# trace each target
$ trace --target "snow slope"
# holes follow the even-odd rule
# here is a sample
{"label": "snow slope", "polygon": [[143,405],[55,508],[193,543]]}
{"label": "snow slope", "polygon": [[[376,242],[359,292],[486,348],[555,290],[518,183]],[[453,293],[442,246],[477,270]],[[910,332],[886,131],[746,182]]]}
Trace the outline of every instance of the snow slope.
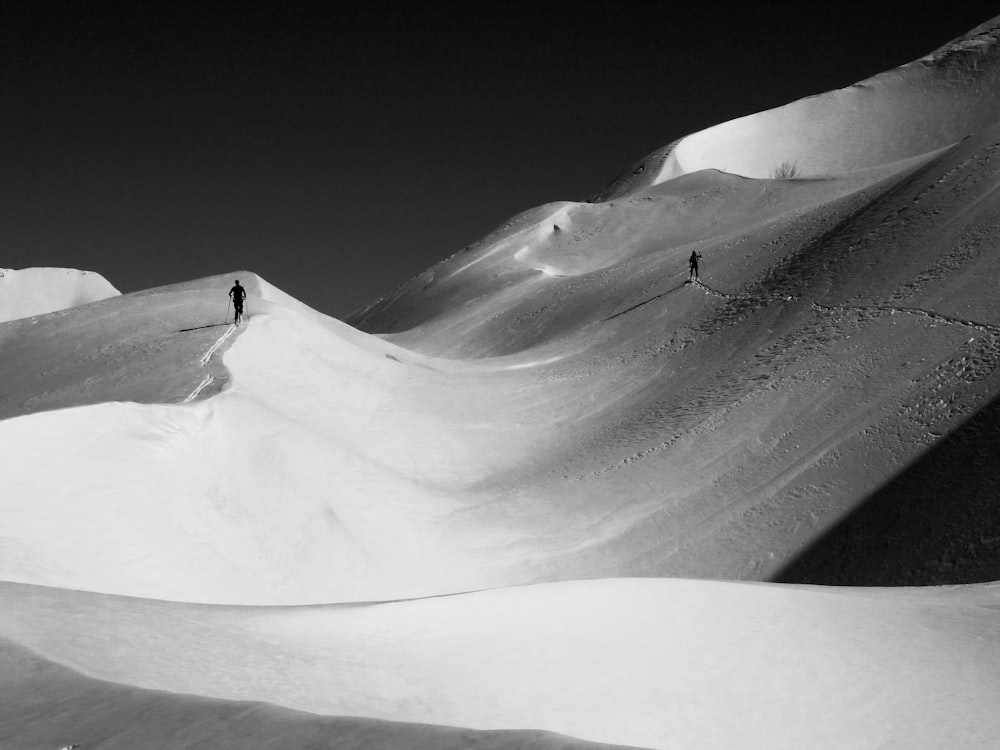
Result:
{"label": "snow slope", "polygon": [[120,293],[100,275],[92,272],[58,268],[28,268],[19,270],[11,269],[0,269],[0,322],[39,315],[104,299]]}
{"label": "snow slope", "polygon": [[784,749],[981,748],[1000,735],[1000,655],[996,611],[1000,598],[997,584],[951,589],[833,589],[661,579],[614,579],[563,583],[381,604],[282,608],[210,607],[118,598],[8,584],[0,587],[0,635],[81,672],[112,682],[228,700],[263,700],[321,715],[358,716],[467,727],[477,730],[528,727],[591,740],[655,748]]}
{"label": "snow slope", "polygon": [[0,640],[0,740],[3,746],[26,750],[50,750],[72,746],[105,750],[134,750],[138,747],[203,748],[214,750],[287,750],[291,748],[378,748],[385,750],[609,750],[622,747],[588,742],[541,731],[511,730],[475,731],[459,728],[350,717],[334,717],[298,711],[256,701],[231,701],[141,688],[88,677],[8,641]]}
{"label": "snow slope", "polygon": [[[150,733],[126,717],[86,722],[86,707],[115,698],[147,707],[150,726],[177,733],[183,717],[202,717],[182,742],[212,746],[236,701],[251,702],[236,724],[277,746],[308,747],[318,732],[337,732],[329,746],[566,746],[593,741],[656,748],[981,748],[997,738],[1000,547],[996,455],[1000,445],[1000,117],[995,96],[1000,18],[916,62],[849,88],[708,129],[662,149],[588,203],[557,202],[527,211],[344,322],[322,316],[247,271],[193,281],[0,324],[0,696],[0,741],[122,743]],[[229,323],[225,292],[235,277],[248,288],[249,321],[238,329]],[[775,161],[797,164],[807,179],[770,179]],[[701,280],[687,284],[687,259],[702,254]]]}
{"label": "snow slope", "polygon": [[[219,361],[229,340],[233,312],[227,310],[227,292],[233,277],[217,277],[105,299],[95,303],[0,325],[0,343],[5,355],[0,361],[0,380],[5,384],[0,394],[0,417],[5,418],[39,411],[116,401],[155,403],[184,401],[210,373],[214,380],[201,395],[217,393],[229,377]],[[224,336],[227,340],[220,349],[212,349]]]}

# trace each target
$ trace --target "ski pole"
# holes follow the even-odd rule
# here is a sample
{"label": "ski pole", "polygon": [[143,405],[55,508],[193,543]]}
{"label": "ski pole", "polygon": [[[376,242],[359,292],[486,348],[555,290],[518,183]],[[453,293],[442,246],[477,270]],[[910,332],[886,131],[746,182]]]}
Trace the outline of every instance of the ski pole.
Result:
{"label": "ski pole", "polygon": [[227,299],[227,304],[226,313],[224,319],[224,324],[227,323],[228,319],[228,311],[230,302]]}

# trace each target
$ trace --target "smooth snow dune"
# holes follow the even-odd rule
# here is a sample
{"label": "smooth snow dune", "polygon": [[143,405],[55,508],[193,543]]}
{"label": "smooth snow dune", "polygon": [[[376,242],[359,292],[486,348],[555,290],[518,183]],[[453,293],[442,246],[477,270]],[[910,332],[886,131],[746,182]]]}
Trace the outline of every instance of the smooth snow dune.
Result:
{"label": "smooth snow dune", "polygon": [[[28,416],[0,423],[0,446],[6,486],[0,504],[5,522],[0,531],[0,574],[4,579],[181,600],[228,602],[313,602],[386,596],[453,588],[433,524],[435,496],[396,477],[334,439],[315,439],[307,427],[235,393],[185,407],[106,404]],[[18,446],[35,446],[28,455]]]}
{"label": "smooth snow dune", "polygon": [[105,279],[95,272],[61,268],[0,269],[0,323],[12,320],[40,315],[113,297],[120,293]]}
{"label": "smooth snow dune", "polygon": [[1000,732],[1000,630],[995,617],[1000,595],[996,584],[950,589],[831,589],[677,580],[620,579],[563,583],[385,604],[291,608],[220,608],[126,599],[7,584],[0,586],[0,635],[90,676],[122,684],[233,700],[264,701],[328,716],[362,716],[482,729],[536,728],[587,740],[658,748],[794,750],[904,748],[989,748]]}
{"label": "smooth snow dune", "polygon": [[54,750],[71,746],[107,750],[134,750],[138,748],[202,748],[206,750],[320,750],[355,748],[391,750],[612,750],[620,746],[591,743],[540,731],[486,731],[350,717],[328,717],[257,702],[227,701],[139,688],[91,678],[0,639],[0,747],[21,750]]}
{"label": "smooth snow dune", "polygon": [[[562,549],[566,532],[589,535],[605,508],[578,509],[574,521],[540,506],[522,519],[498,501],[499,477],[518,475],[545,458],[560,432],[585,416],[572,406],[582,386],[573,383],[554,389],[536,378],[546,365],[518,359],[473,364],[427,358],[333,321],[261,299],[255,299],[256,313],[224,355],[227,389],[213,398],[177,404],[102,403],[26,415],[0,422],[0,464],[7,488],[0,501],[7,525],[0,527],[0,575],[10,580],[160,598],[231,603],[301,603],[423,595],[535,579],[551,548]],[[622,385],[595,379],[586,385],[595,402],[622,397]]]}
{"label": "smooth snow dune", "polygon": [[784,168],[793,168],[797,177],[816,177],[837,175],[894,162],[946,147],[997,121],[1000,116],[1000,102],[994,94],[1000,87],[1000,22],[994,19],[924,58],[843,89],[805,98],[778,108],[732,120],[685,137],[677,143],[653,179],[653,184],[687,173],[710,168],[754,178],[772,178]]}
{"label": "smooth snow dune", "polygon": [[[474,486],[530,457],[557,429],[546,416],[536,428],[518,425],[546,394],[532,388],[529,401],[503,420],[496,419],[495,400],[531,381],[531,367],[490,378],[488,372],[437,362],[303,309],[299,302],[286,308],[264,298],[285,299],[274,289],[253,300],[253,317],[237,336],[231,328],[214,327],[215,344],[205,350],[173,341],[191,334],[169,334],[173,355],[187,358],[167,373],[213,371],[196,363],[229,335],[220,376],[229,388],[210,399],[175,399],[175,404],[101,403],[28,414],[0,422],[0,467],[6,480],[0,508],[7,523],[0,528],[0,576],[12,580],[161,598],[232,603],[294,603],[438,593],[482,586],[483,555],[473,542],[483,535],[497,536],[488,523],[473,531],[452,530],[452,515],[474,502],[493,504],[494,495],[478,496]],[[166,288],[151,301],[158,324],[172,331],[177,321],[163,315],[180,305],[196,308],[204,293]],[[140,357],[121,377],[149,397],[169,395],[158,378],[144,382],[151,361]],[[59,378],[63,389],[74,398],[98,385],[70,381],[71,372]],[[522,438],[503,447],[504,433]]]}

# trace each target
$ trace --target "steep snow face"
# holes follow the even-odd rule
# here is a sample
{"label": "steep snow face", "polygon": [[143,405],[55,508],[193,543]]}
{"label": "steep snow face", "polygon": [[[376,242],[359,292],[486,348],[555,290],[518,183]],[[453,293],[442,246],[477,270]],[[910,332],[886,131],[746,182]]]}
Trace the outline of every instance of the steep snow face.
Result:
{"label": "steep snow face", "polygon": [[0,269],[0,322],[40,315],[109,298],[120,293],[105,278],[93,272],[59,268],[29,268],[20,270]]}

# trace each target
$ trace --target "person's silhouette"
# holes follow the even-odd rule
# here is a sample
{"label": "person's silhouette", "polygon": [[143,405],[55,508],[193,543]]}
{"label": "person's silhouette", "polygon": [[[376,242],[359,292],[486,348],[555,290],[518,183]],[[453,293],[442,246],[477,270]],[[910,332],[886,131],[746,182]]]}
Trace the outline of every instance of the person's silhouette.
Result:
{"label": "person's silhouette", "polygon": [[698,262],[702,255],[693,250],[689,258],[689,281],[698,279]]}
{"label": "person's silhouette", "polygon": [[245,288],[241,286],[239,280],[236,280],[234,285],[228,293],[233,302],[234,312],[234,321],[236,325],[240,324],[243,315],[244,303],[246,296]]}

